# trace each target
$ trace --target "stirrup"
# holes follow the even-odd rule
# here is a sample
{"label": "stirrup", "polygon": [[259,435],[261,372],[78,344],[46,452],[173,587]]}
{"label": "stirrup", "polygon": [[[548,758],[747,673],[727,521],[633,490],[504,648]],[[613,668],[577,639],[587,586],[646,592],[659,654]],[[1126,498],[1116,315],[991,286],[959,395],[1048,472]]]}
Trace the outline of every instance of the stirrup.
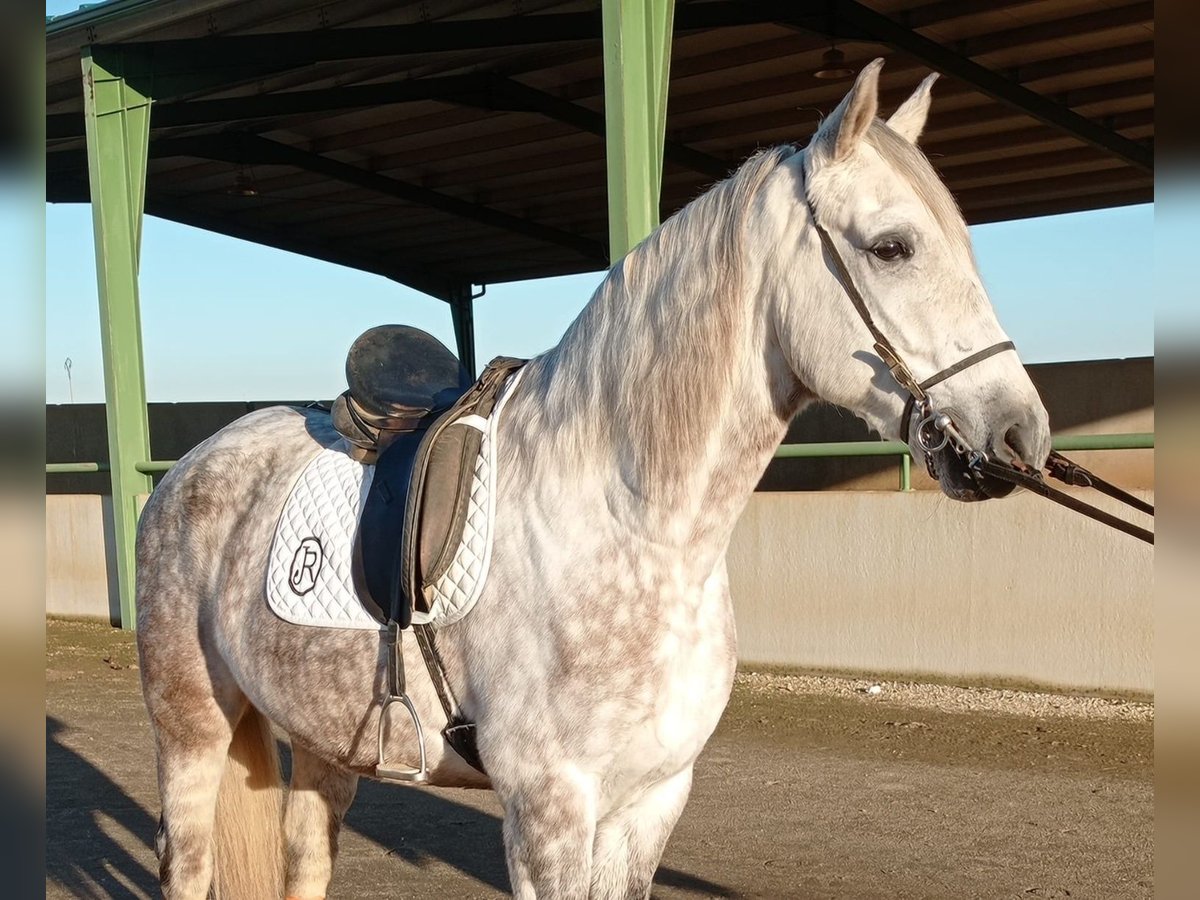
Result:
{"label": "stirrup", "polygon": [[[388,623],[384,640],[388,647],[387,668],[389,692],[381,707],[377,738],[377,763],[374,777],[383,782],[418,784],[428,782],[428,773],[423,729],[417,712],[406,692],[399,625],[394,621]],[[419,766],[415,768],[396,768],[386,764],[384,752],[384,737],[388,719],[388,711],[391,705],[398,702],[407,710],[414,727],[419,749]]]}

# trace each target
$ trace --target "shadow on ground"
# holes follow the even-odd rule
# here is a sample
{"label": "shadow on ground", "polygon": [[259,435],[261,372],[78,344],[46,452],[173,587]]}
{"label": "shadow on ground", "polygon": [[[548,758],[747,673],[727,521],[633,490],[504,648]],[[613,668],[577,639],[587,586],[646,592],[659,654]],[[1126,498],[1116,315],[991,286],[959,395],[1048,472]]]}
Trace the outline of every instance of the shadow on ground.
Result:
{"label": "shadow on ground", "polygon": [[[158,874],[140,860],[153,853],[157,819],[112,779],[59,739],[67,727],[58,718],[46,717],[47,799],[47,877],[74,897],[125,900],[158,895]],[[496,815],[454,801],[436,791],[393,787],[363,780],[345,826],[412,866],[421,867],[436,859],[500,893],[510,890],[502,842],[501,821]],[[724,886],[666,867],[657,873],[656,883],[714,898],[736,896]],[[286,747],[281,747],[285,771],[289,768]]]}
{"label": "shadow on ground", "polygon": [[46,875],[76,898],[138,898],[157,893],[158,876],[140,862],[113,834],[114,825],[152,852],[157,821],[105,773],[58,740],[66,726],[58,718],[46,717]]}
{"label": "shadow on ground", "polygon": [[[501,893],[510,891],[502,840],[501,821],[497,816],[451,800],[434,790],[399,788],[363,781],[356,800],[346,820],[346,825],[418,868],[432,859],[440,860]],[[659,868],[654,883],[710,897],[734,897],[734,893],[726,887],[675,869]]]}

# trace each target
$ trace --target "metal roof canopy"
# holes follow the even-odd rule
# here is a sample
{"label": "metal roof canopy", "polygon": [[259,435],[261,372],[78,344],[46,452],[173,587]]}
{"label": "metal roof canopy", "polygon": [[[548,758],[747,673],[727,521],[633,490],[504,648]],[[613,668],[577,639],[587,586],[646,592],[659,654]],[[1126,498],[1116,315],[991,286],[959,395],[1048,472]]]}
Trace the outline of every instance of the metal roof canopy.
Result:
{"label": "metal roof canopy", "polygon": [[602,268],[759,145],[806,139],[847,85],[815,78],[827,45],[840,42],[852,68],[881,53],[894,57],[883,82],[884,105],[900,101],[929,67],[948,75],[924,141],[972,222],[1146,201],[1152,197],[1152,8],[1149,2],[1061,0],[871,0],[694,0],[602,0],[341,0],[112,0],[47,23],[47,199],[91,201],[94,221],[118,590],[123,626],[135,623],[134,542],[140,497],[153,488],[137,287],[143,212],[385,275],[449,302],[461,359],[473,369],[472,285]]}
{"label": "metal roof canopy", "polygon": [[[80,68],[80,48],[90,45],[123,54],[128,80],[154,98],[145,209],[150,214],[384,275],[449,302],[475,285],[601,269],[609,263],[600,0],[428,0],[424,2],[283,0],[116,0],[49,21],[47,43],[47,196],[50,201],[86,201],[89,193]],[[883,109],[896,105],[930,68],[943,72],[923,144],[972,223],[1151,201],[1153,186],[1153,8],[1146,0],[815,0],[678,0],[675,11],[661,199],[663,216],[677,210],[760,146],[805,140],[850,84],[812,76],[834,41],[853,69],[879,54],[888,57],[882,80]]]}

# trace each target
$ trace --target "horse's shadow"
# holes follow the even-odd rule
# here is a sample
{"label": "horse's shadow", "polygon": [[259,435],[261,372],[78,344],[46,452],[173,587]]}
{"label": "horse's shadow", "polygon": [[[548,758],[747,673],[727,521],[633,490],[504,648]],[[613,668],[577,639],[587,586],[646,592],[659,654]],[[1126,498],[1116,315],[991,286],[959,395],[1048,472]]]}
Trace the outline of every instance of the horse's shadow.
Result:
{"label": "horse's shadow", "polygon": [[109,897],[118,900],[158,895],[158,877],[112,836],[113,826],[102,827],[101,817],[109,819],[133,838],[129,843],[140,843],[152,850],[157,823],[149,813],[106,774],[59,741],[58,736],[65,726],[56,718],[46,717],[46,876],[74,897],[91,898]]}
{"label": "horse's shadow", "polygon": [[[399,788],[362,780],[356,800],[346,819],[346,826],[369,838],[412,865],[419,866],[432,859],[439,860],[499,891],[507,893],[510,889],[502,838],[500,817],[456,802],[435,790]],[[706,897],[735,897],[735,893],[726,887],[675,869],[660,866],[654,878],[655,886],[668,886]]]}
{"label": "horse's shadow", "polygon": [[[158,895],[158,875],[142,861],[153,850],[157,819],[98,767],[59,741],[65,725],[55,717],[46,717],[46,876],[74,897],[129,899]],[[436,859],[501,892],[510,891],[499,818],[430,790],[397,788],[363,780],[345,825],[415,867]],[[654,883],[707,896],[734,897],[729,889],[674,869],[660,868]],[[285,773],[290,769],[288,748],[281,744]],[[129,837],[123,844],[112,835],[122,829]]]}

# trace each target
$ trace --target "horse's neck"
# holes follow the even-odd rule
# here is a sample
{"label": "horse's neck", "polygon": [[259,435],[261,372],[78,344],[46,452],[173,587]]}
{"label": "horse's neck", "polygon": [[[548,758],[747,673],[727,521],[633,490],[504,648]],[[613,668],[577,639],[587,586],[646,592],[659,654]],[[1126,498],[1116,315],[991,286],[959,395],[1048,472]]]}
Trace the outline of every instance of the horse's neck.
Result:
{"label": "horse's neck", "polygon": [[561,464],[563,478],[594,490],[625,533],[688,552],[701,568],[715,563],[723,553],[736,520],[775,449],[796,406],[795,380],[777,360],[769,319],[746,288],[746,272],[736,279],[739,288],[721,283],[729,274],[723,271],[681,271],[681,267],[656,263],[649,255],[664,252],[663,241],[652,240],[616,268],[556,349],[534,363],[522,393],[527,390],[526,415],[534,409],[541,427],[529,434],[541,463]]}

